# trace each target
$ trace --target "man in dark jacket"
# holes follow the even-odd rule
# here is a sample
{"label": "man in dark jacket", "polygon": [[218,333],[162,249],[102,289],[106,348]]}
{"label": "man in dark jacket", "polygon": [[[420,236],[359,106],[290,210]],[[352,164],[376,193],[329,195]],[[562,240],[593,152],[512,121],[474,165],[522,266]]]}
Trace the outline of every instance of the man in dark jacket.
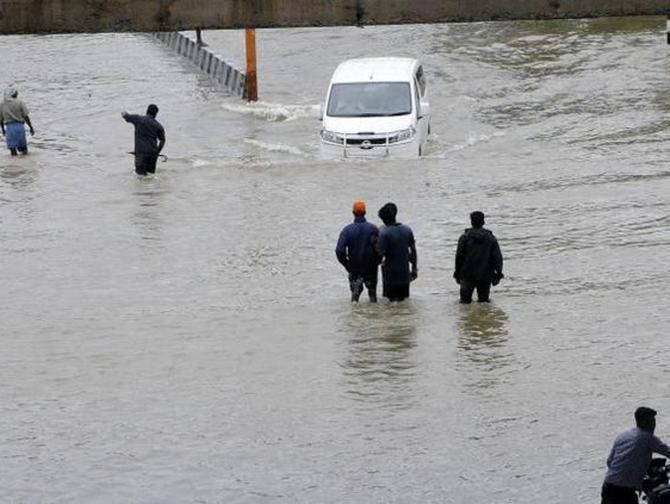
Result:
{"label": "man in dark jacket", "polygon": [[135,170],[138,175],[145,175],[155,173],[157,158],[165,144],[165,134],[163,126],[155,119],[159,110],[155,104],[150,104],[144,116],[122,112],[122,116],[126,122],[133,124],[135,128],[135,133],[134,138],[135,142]]}
{"label": "man in dark jacket", "polygon": [[504,276],[502,271],[503,265],[503,259],[497,240],[491,231],[483,228],[484,223],[484,214],[480,211],[475,211],[470,214],[472,228],[466,229],[459,240],[456,253],[454,278],[460,285],[460,297],[462,303],[471,303],[474,289],[477,289],[478,302],[488,302],[491,284],[496,285]]}
{"label": "man in dark jacket", "polygon": [[376,251],[383,260],[382,268],[383,286],[383,295],[391,301],[402,301],[410,296],[410,282],[416,279],[418,275],[415,239],[411,228],[396,221],[397,207],[394,203],[388,202],[377,212],[385,226],[381,229]]}
{"label": "man in dark jacket", "polygon": [[378,267],[379,261],[375,250],[375,246],[379,233],[377,226],[365,220],[366,206],[364,201],[354,201],[353,208],[354,221],[341,231],[335,251],[338,260],[348,272],[351,292],[351,302],[358,302],[363,289],[363,284],[367,288],[370,302],[377,302],[377,296],[376,291],[378,275]]}

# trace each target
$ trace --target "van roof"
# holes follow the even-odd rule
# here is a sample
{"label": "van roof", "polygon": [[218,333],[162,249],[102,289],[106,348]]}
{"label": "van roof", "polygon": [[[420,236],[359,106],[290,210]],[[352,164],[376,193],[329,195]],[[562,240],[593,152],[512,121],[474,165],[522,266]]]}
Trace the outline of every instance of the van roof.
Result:
{"label": "van roof", "polygon": [[334,73],[331,80],[332,83],[342,83],[368,81],[377,82],[408,81],[412,79],[416,69],[419,65],[419,61],[413,58],[393,57],[377,57],[375,58],[367,58],[349,59],[339,64]]}

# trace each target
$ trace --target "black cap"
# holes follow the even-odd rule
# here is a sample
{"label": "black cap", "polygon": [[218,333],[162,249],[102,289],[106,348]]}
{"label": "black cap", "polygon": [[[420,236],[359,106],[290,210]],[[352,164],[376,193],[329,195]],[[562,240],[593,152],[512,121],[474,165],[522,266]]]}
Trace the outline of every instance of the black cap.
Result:
{"label": "black cap", "polygon": [[657,413],[656,411],[652,409],[647,407],[642,406],[635,409],[635,419],[638,424],[643,419],[651,417],[655,417]]}

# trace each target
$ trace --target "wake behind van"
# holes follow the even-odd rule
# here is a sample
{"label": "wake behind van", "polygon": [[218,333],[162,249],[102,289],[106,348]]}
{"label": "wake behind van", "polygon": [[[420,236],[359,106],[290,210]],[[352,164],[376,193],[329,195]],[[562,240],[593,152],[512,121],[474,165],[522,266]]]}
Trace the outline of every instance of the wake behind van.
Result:
{"label": "wake behind van", "polygon": [[375,157],[382,156],[405,157],[417,157],[423,154],[430,129],[430,106],[427,100],[426,82],[422,66],[418,60],[410,58],[381,57],[346,60],[339,65],[332,76],[322,114],[321,145],[323,152],[342,157]]}

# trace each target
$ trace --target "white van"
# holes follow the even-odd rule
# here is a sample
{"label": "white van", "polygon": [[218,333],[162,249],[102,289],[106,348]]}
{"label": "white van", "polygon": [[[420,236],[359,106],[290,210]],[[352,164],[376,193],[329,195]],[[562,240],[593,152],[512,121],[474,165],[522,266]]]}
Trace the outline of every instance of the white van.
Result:
{"label": "white van", "polygon": [[414,157],[423,155],[430,130],[430,106],[427,100],[426,81],[422,66],[418,60],[410,58],[380,57],[346,60],[339,65],[332,76],[322,114],[321,143],[323,153],[347,157],[387,156]]}

